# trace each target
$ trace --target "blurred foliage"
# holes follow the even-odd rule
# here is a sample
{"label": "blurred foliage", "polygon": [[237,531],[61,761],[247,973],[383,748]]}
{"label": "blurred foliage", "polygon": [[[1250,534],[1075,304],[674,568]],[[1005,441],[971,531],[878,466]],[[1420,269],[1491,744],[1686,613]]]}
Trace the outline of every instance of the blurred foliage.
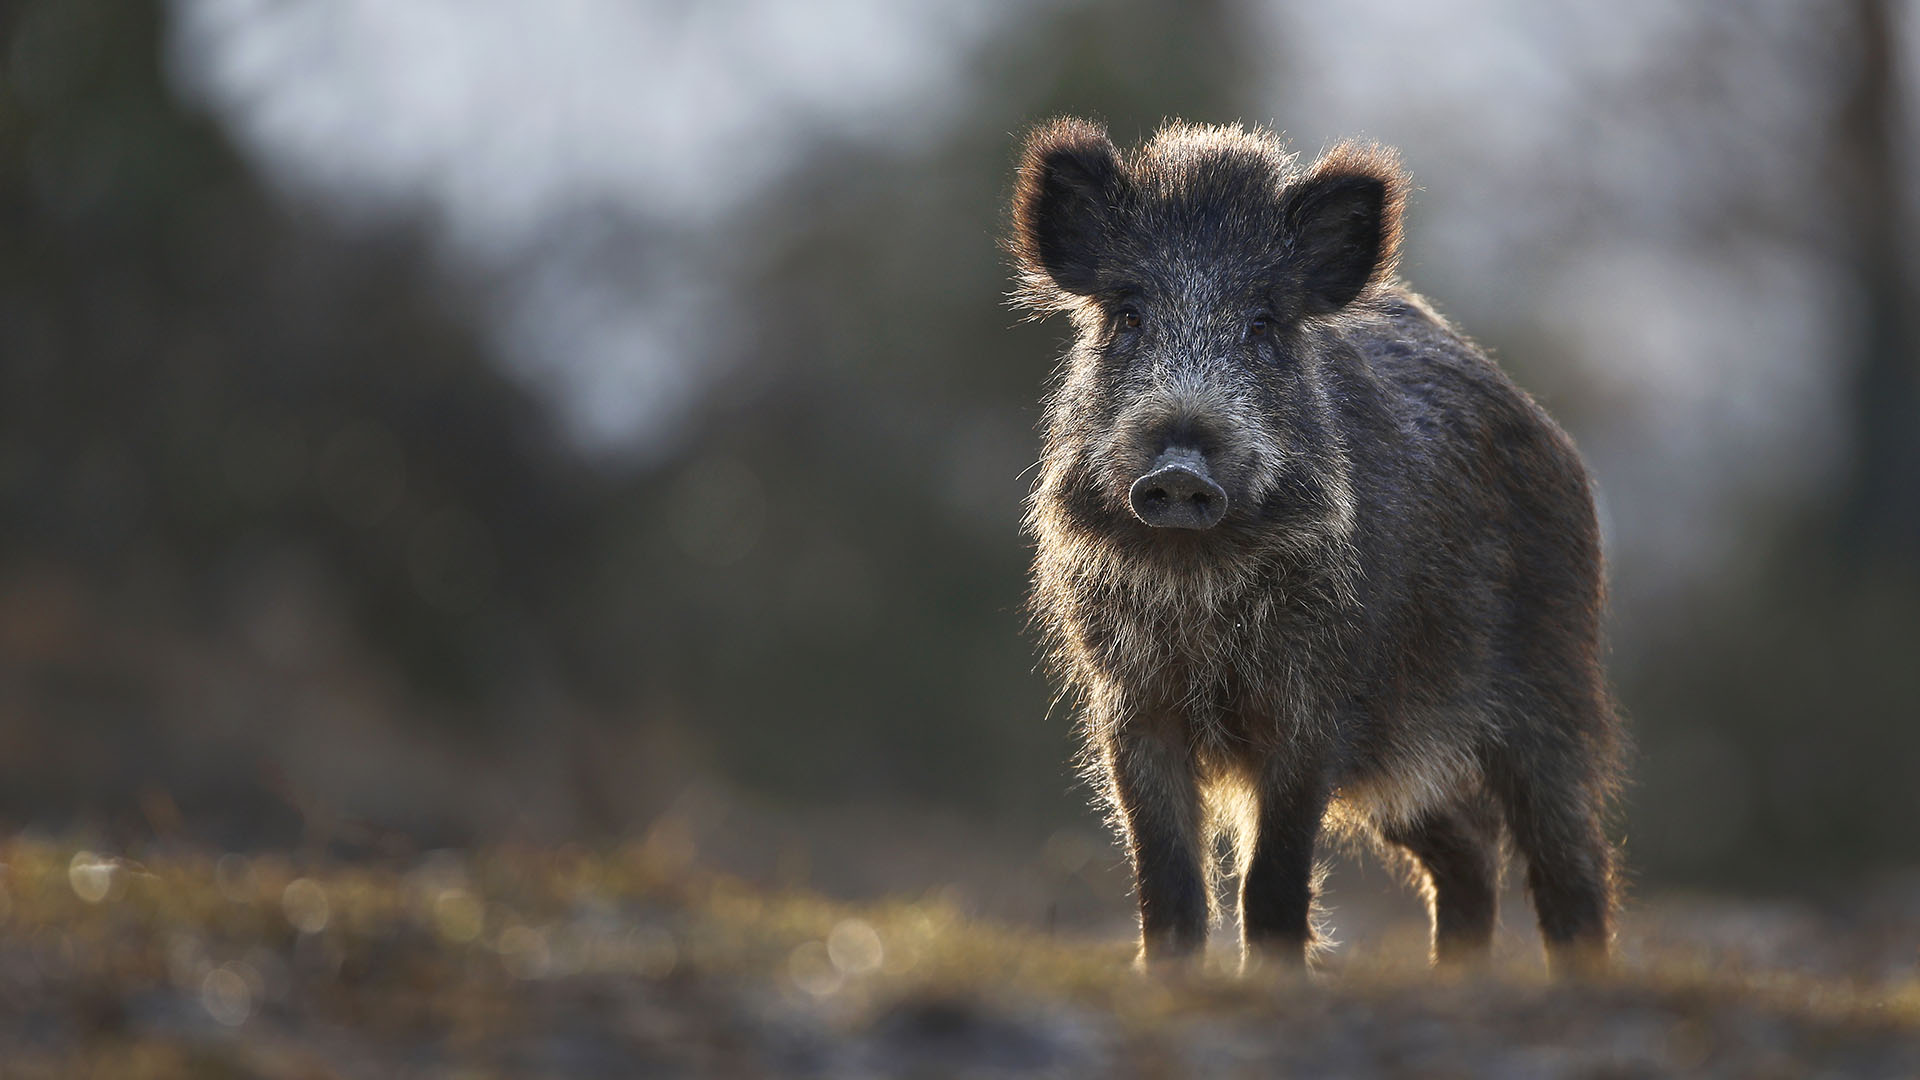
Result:
{"label": "blurred foliage", "polygon": [[[265,187],[212,120],[178,101],[161,66],[167,6],[152,1],[44,0],[0,6],[0,664],[0,814],[19,822],[101,818],[130,834],[186,825],[249,842],[278,842],[336,816],[459,839],[488,829],[621,830],[658,813],[691,774],[713,769],[774,802],[946,808],[1034,835],[1087,813],[1066,767],[1070,739],[1022,633],[1025,547],[1016,530],[1045,368],[1066,330],[1022,321],[1002,305],[1007,273],[996,245],[1015,132],[1056,111],[1096,112],[1126,141],[1172,115],[1228,120],[1248,106],[1240,73],[1286,62],[1220,5],[1055,9],[981,58],[981,84],[1005,87],[945,138],[912,155],[826,140],[755,219],[729,225],[760,241],[739,284],[747,345],[672,457],[644,465],[583,458],[476,329],[487,288],[446,273],[425,238],[400,221],[344,222]],[[1680,649],[1659,649],[1618,676],[1645,752],[1628,854],[1653,877],[1803,880],[1810,869],[1857,872],[1913,856],[1920,587],[1911,279],[1883,217],[1864,216],[1836,254],[1872,285],[1855,420],[1865,455],[1830,499],[1756,526],[1753,555],[1693,612]],[[1885,146],[1888,87],[1867,79],[1850,176],[1886,211],[1905,188]],[[580,227],[624,236],[613,216]]]}
{"label": "blurred foliage", "polygon": [[421,257],[406,236],[338,234],[271,202],[210,122],[177,106],[161,80],[158,9],[152,4],[39,3],[6,10],[8,80],[0,86],[0,356],[0,502],[6,521],[0,611],[5,642],[6,800],[13,813],[123,799],[135,780],[192,767],[166,714],[195,712],[187,656],[245,641],[247,662],[266,678],[275,666],[321,663],[306,624],[338,611],[370,653],[402,668],[411,684],[486,718],[478,703],[546,662],[539,645],[595,498],[592,479],[561,455],[539,409],[502,376],[421,277]]}
{"label": "blurred foliage", "polygon": [[[16,816],[130,809],[131,793],[154,781],[210,812],[279,801],[270,748],[254,761],[207,745],[209,698],[240,696],[238,724],[283,724],[272,699],[372,677],[408,723],[484,733],[568,722],[581,713],[688,727],[747,782],[818,795],[847,790],[1028,808],[1064,800],[1064,724],[1045,725],[1045,699],[1021,638],[1016,461],[993,492],[991,529],[969,528],[942,508],[939,469],[913,441],[935,400],[899,386],[909,342],[847,325],[778,326],[778,347],[806,378],[749,387],[715,417],[688,458],[648,472],[593,466],[571,455],[520,386],[499,373],[460,313],[478,300],[442,284],[411,236],[333,226],[268,198],[209,121],[175,102],[160,72],[160,12],[151,5],[40,3],[10,12],[0,200],[7,218],[1,495],[5,502],[7,748],[4,802]],[[971,257],[972,298],[994,295],[1000,274],[984,203],[953,214],[940,241]],[[798,249],[773,255],[789,272],[768,295],[792,292],[828,266],[871,279],[878,268],[864,251]],[[801,294],[775,307],[830,319],[848,312]],[[1036,787],[981,793],[981,776],[1045,777]],[[981,351],[1004,355],[997,311],[977,328]],[[252,696],[227,694],[222,681],[267,685]],[[976,155],[974,172],[997,177],[998,159]],[[896,317],[883,330],[923,329]]]}

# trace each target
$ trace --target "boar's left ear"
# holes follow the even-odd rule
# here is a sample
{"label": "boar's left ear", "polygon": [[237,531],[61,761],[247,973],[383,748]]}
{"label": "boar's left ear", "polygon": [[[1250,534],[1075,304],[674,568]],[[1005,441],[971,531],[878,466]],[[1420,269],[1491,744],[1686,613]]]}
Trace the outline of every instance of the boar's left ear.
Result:
{"label": "boar's left ear", "polygon": [[1327,314],[1345,307],[1377,283],[1391,277],[1398,255],[1401,213],[1408,182],[1393,151],[1369,144],[1341,143],[1326,154],[1286,194],[1285,210],[1295,278],[1309,314]]}
{"label": "boar's left ear", "polygon": [[1007,245],[1017,261],[1022,280],[1021,300],[1043,311],[1071,307],[1074,299],[1098,292],[1112,213],[1124,195],[1127,183],[1114,146],[1103,127],[1084,120],[1063,117],[1041,126],[1030,134],[1023,149],[1012,207],[1012,229]]}

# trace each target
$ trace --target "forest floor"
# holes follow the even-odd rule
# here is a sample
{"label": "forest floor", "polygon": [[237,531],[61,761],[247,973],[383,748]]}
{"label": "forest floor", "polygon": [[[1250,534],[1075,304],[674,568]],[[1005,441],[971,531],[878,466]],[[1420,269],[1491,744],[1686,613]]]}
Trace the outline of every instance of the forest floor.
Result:
{"label": "forest floor", "polygon": [[1207,968],[1176,980],[1135,974],[1123,926],[1052,932],[974,917],[948,892],[856,905],[702,869],[669,843],[600,850],[505,846],[348,861],[284,854],[222,855],[185,848],[128,859],[25,834],[0,842],[0,1076],[49,1078],[817,1076],[1920,1077],[1920,882],[1899,881],[1838,907],[1693,896],[1639,898],[1623,921],[1618,971],[1595,981],[1549,984],[1524,920],[1510,906],[1493,967],[1475,976],[1440,976],[1424,968],[1424,932],[1405,905],[1385,916],[1350,903],[1337,912],[1344,941],[1311,977],[1230,973],[1222,930]]}

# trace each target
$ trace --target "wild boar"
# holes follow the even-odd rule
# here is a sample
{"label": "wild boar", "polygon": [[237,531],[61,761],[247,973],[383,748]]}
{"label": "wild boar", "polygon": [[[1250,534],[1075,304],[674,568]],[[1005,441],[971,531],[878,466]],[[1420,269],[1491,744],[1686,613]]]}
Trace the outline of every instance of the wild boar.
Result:
{"label": "wild boar", "polygon": [[1304,164],[1267,131],[1173,123],[1124,153],[1098,125],[1069,117],[1044,124],[1028,136],[1017,172],[1009,239],[1021,301],[1038,315],[1065,313],[1075,332],[1045,406],[1043,460],[1025,520],[1036,547],[1031,605],[1058,679],[1080,710],[1089,770],[1109,806],[1135,872],[1143,963],[1191,956],[1205,947],[1217,871],[1237,876],[1245,955],[1301,964],[1311,948],[1316,846],[1329,827],[1406,856],[1430,904],[1436,962],[1471,960],[1489,950],[1506,839],[1521,857],[1551,966],[1557,973],[1605,964],[1611,935],[1616,860],[1603,826],[1620,770],[1625,735],[1606,688],[1602,662],[1603,561],[1588,473],[1567,434],[1480,349],[1394,276],[1408,182],[1394,151],[1349,141]]}

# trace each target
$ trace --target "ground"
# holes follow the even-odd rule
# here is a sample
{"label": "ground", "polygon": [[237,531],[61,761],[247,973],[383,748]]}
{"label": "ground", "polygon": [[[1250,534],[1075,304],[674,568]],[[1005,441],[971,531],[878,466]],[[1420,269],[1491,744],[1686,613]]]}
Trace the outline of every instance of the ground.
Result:
{"label": "ground", "polygon": [[[1175,980],[1134,973],[1123,927],[1047,932],[974,917],[949,893],[854,905],[705,870],[669,843],[605,849],[514,847],[342,860],[290,854],[227,855],[178,847],[127,858],[27,834],[0,845],[0,1077],[267,1077],[959,1076],[1920,1077],[1920,884],[1897,881],[1843,907],[1665,896],[1637,899],[1623,922],[1619,971],[1606,979],[1557,986],[1546,981],[1521,908],[1509,908],[1493,969],[1471,978],[1429,973],[1409,904],[1380,915],[1353,901],[1335,911],[1344,941],[1312,977],[1228,972],[1225,932],[1207,969]],[[1368,896],[1365,876],[1343,891]]]}

